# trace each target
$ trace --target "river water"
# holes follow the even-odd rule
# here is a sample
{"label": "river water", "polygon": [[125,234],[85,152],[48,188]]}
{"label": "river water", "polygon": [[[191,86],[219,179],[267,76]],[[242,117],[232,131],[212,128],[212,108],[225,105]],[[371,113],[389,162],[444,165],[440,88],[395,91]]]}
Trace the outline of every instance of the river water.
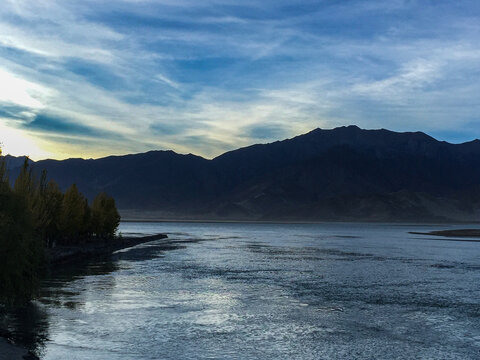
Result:
{"label": "river water", "polygon": [[71,269],[53,272],[43,283],[41,298],[29,307],[10,315],[17,334],[45,360],[62,359],[74,360],[119,359],[374,359],[480,359],[480,242],[447,239],[408,234],[409,231],[427,231],[454,226],[375,224],[296,224],[184,223],[121,223],[121,232],[126,235],[166,232],[173,244],[157,241],[119,252],[110,258],[79,265]]}

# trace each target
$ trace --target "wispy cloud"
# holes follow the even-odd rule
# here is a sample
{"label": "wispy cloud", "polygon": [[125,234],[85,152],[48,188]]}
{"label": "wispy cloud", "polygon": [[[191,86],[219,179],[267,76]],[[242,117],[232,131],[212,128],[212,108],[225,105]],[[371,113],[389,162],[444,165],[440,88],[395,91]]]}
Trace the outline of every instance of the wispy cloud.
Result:
{"label": "wispy cloud", "polygon": [[403,0],[387,1],[283,1],[183,0],[118,0],[106,2],[87,0],[81,2],[5,0],[0,9],[0,123],[4,132],[36,142],[34,157],[96,156],[161,148],[195,153],[210,157],[235,147],[292,136],[318,126],[327,127],[354,123],[360,126],[429,131],[447,140],[458,141],[480,136],[480,128],[471,125],[478,122],[480,84],[477,80],[480,66],[479,24],[480,6],[476,1],[422,3]]}

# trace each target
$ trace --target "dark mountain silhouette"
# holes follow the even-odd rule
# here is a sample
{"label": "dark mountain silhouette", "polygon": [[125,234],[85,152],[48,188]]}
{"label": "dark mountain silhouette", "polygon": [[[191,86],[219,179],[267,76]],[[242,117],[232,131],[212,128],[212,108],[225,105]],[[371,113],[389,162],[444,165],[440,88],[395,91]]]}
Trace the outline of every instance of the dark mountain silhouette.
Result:
{"label": "dark mountain silhouette", "polygon": [[447,220],[480,220],[480,140],[457,145],[438,141],[422,132],[398,133],[386,130],[363,130],[355,126],[327,130],[318,129],[291,139],[267,144],[255,145],[228,152],[212,160],[192,155],[181,155],[171,151],[153,151],[141,154],[109,157],[95,160],[71,159],[62,161],[46,160],[35,163],[36,169],[47,169],[49,176],[57,181],[63,189],[74,182],[89,198],[103,190],[116,198],[118,206],[126,217],[139,217],[254,220],[308,220],[442,221]]}
{"label": "dark mountain silhouette", "polygon": [[[13,170],[22,166],[25,160],[25,156],[17,157],[12,156],[10,155],[6,155],[5,158],[6,164],[8,169],[12,169]],[[34,163],[30,160],[29,161],[30,163]]]}

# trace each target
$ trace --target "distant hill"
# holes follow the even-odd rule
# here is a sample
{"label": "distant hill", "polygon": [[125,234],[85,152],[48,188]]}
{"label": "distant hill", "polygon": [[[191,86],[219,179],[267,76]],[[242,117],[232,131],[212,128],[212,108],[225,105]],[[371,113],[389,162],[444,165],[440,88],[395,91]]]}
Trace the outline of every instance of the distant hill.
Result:
{"label": "distant hill", "polygon": [[[7,155],[5,156],[6,164],[8,169],[14,169],[22,166],[25,160],[25,156],[15,157],[16,156]],[[33,163],[33,161],[29,160],[30,163]]]}
{"label": "distant hill", "polygon": [[153,151],[136,155],[113,156],[95,160],[72,159],[60,161],[46,160],[35,163],[35,169],[47,169],[49,176],[57,181],[63,189],[73,182],[90,198],[101,190],[114,196],[125,217],[192,219],[313,221],[327,220],[398,221],[480,221],[480,140],[456,145],[439,141],[423,133],[399,133],[386,130],[363,130],[353,125],[330,130],[317,129],[294,138],[267,144],[255,145],[228,152],[212,160],[192,155],[181,155],[171,151]]}

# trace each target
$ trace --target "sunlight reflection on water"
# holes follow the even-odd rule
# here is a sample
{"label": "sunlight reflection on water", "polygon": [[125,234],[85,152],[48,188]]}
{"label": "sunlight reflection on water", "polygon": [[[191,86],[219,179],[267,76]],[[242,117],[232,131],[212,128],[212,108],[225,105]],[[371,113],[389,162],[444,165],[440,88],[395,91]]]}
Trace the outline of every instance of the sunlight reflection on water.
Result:
{"label": "sunlight reflection on water", "polygon": [[91,263],[69,273],[60,273],[45,282],[42,297],[36,306],[44,313],[43,326],[38,327],[43,336],[35,343],[43,359],[245,359],[442,358],[475,359],[480,353],[480,243],[419,240],[407,232],[414,230],[434,230],[435,226],[372,224],[308,224],[302,225],[240,224],[125,223],[120,226],[123,234],[168,232],[171,240],[203,239],[207,240],[166,247],[160,243],[145,244],[128,251],[117,253],[111,261]]}

